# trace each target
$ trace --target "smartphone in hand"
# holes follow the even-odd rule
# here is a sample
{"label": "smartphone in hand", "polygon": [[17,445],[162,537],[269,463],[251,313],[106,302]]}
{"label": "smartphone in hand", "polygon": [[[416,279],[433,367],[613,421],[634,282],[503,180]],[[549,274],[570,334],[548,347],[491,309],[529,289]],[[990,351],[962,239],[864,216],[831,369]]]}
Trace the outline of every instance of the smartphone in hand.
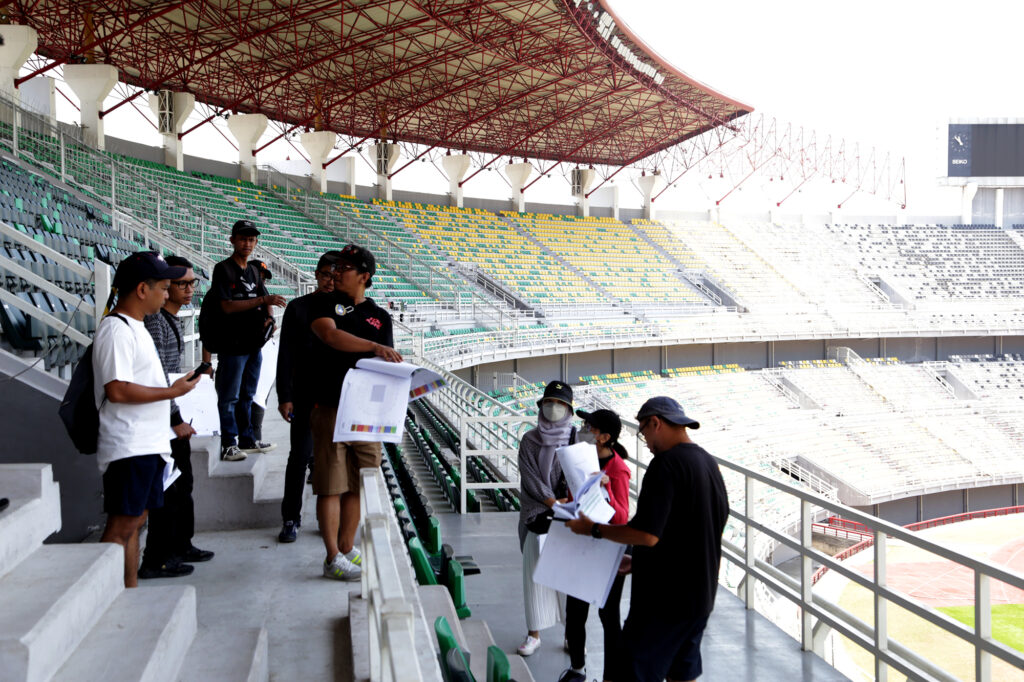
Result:
{"label": "smartphone in hand", "polygon": [[211,363],[207,362],[203,362],[188,376],[188,381],[193,381],[197,380],[200,376],[208,371],[211,367]]}

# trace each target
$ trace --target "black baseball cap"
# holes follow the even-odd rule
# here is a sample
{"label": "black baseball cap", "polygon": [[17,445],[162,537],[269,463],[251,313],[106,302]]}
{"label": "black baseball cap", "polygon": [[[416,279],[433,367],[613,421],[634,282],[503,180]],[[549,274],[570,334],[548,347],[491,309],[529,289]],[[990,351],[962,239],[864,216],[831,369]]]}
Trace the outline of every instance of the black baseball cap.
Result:
{"label": "black baseball cap", "polygon": [[260,260],[254,260],[249,263],[255,265],[257,269],[263,277],[267,280],[272,280],[272,273],[266,263]]}
{"label": "black baseball cap", "polygon": [[135,288],[139,283],[148,280],[179,279],[187,273],[187,267],[169,265],[159,253],[151,251],[144,251],[131,254],[121,261],[116,270],[113,281],[113,286],[123,291]]}
{"label": "black baseball cap", "polygon": [[337,264],[342,259],[342,255],[341,251],[335,250],[330,250],[321,255],[316,266],[316,270],[319,270],[329,268],[333,270],[333,266]]}
{"label": "black baseball cap", "polygon": [[376,266],[375,259],[372,253],[366,248],[353,244],[347,244],[340,252],[339,260],[357,267],[360,271],[369,273],[371,277],[375,274]]}
{"label": "black baseball cap", "polygon": [[253,221],[246,219],[242,219],[235,222],[231,231],[231,237],[240,236],[259,236],[261,233],[256,227]]}
{"label": "black baseball cap", "polygon": [[688,417],[679,403],[675,400],[666,396],[659,396],[648,399],[641,407],[635,418],[639,421],[651,416],[658,416],[663,419],[674,424],[696,429],[700,427],[699,422]]}
{"label": "black baseball cap", "polygon": [[539,407],[544,399],[555,399],[568,404],[571,408],[573,399],[573,392],[571,386],[561,381],[551,381],[545,388],[542,398],[536,402]]}
{"label": "black baseball cap", "polygon": [[600,409],[592,412],[587,412],[583,410],[577,410],[576,415],[582,419],[586,424],[594,428],[601,433],[608,434],[611,438],[612,443],[617,442],[621,432],[622,425],[620,417],[612,410],[604,409]]}

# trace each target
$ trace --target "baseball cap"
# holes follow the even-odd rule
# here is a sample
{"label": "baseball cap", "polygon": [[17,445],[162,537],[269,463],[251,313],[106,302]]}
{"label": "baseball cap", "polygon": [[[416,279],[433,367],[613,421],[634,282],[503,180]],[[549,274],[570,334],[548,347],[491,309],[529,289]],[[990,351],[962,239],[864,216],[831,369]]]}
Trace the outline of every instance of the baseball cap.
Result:
{"label": "baseball cap", "polygon": [[561,381],[551,381],[545,388],[542,398],[536,402],[539,407],[544,399],[554,399],[559,400],[571,406],[573,399],[573,392],[571,386]]}
{"label": "baseball cap", "polygon": [[242,219],[235,222],[231,231],[231,237],[240,236],[259,236],[261,233],[256,227],[253,221],[246,219]]}
{"label": "baseball cap", "polygon": [[134,288],[141,282],[146,280],[179,279],[187,273],[187,267],[169,265],[159,253],[151,251],[144,251],[131,254],[121,261],[116,270],[113,281],[113,285],[122,291]]}
{"label": "baseball cap", "polygon": [[369,273],[371,277],[375,274],[376,267],[374,255],[368,249],[354,244],[347,244],[340,252],[339,260],[355,266],[361,271]]}
{"label": "baseball cap", "polygon": [[620,418],[614,411],[606,409],[599,409],[592,412],[587,412],[583,410],[577,410],[576,415],[582,419],[585,423],[594,428],[599,432],[607,434],[611,437],[611,442],[616,442],[621,434],[622,423]]}
{"label": "baseball cap", "polygon": [[268,280],[272,280],[272,273],[267,265],[263,261],[259,260],[254,260],[249,263],[255,265],[257,269],[264,278]]}
{"label": "baseball cap", "polygon": [[342,256],[341,251],[335,250],[330,250],[321,255],[316,266],[316,270],[324,269],[329,267],[333,269],[334,265],[341,260]]}
{"label": "baseball cap", "polygon": [[699,422],[688,417],[679,403],[675,400],[666,396],[659,396],[648,399],[641,407],[636,416],[638,421],[651,416],[658,416],[663,419],[674,424],[696,429],[700,427]]}

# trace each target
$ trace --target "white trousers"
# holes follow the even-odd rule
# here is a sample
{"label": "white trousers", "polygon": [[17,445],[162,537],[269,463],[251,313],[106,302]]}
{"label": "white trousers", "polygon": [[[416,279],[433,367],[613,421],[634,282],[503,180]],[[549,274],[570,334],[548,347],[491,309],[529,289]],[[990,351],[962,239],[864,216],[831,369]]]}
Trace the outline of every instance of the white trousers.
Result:
{"label": "white trousers", "polygon": [[564,595],[551,588],[535,583],[532,577],[538,561],[544,536],[539,536],[533,532],[527,531],[523,547],[523,583],[525,615],[528,631],[539,631],[564,621],[565,599]]}

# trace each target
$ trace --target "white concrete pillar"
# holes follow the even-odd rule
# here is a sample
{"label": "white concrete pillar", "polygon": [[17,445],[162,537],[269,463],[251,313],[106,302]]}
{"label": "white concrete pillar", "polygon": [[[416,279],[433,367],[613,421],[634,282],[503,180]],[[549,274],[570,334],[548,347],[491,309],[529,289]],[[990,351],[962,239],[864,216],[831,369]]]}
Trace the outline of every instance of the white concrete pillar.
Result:
{"label": "white concrete pillar", "polygon": [[973,200],[978,191],[978,187],[977,183],[968,183],[963,186],[962,194],[961,217],[961,223],[965,225],[972,225],[973,207]]}
{"label": "white concrete pillar", "polygon": [[18,76],[20,68],[35,51],[38,45],[38,34],[32,27],[25,25],[8,24],[0,27],[0,34],[3,38],[3,45],[0,45],[0,94],[16,102],[18,101],[18,92],[14,85],[14,81]]}
{"label": "white concrete pillar", "polygon": [[829,224],[835,225],[840,224],[843,219],[843,215],[839,209],[837,209],[829,212]]}
{"label": "white concrete pillar", "polygon": [[48,120],[52,125],[56,126],[56,94],[55,79],[45,76],[39,76],[22,83],[18,89],[22,107],[39,114]]}
{"label": "white concrete pillar", "polygon": [[268,126],[268,118],[262,114],[236,114],[229,116],[227,122],[229,130],[238,143],[240,169],[238,178],[255,183],[257,179],[257,169],[254,148]]}
{"label": "white concrete pillar", "polygon": [[655,219],[655,213],[653,207],[653,196],[663,183],[661,173],[656,171],[653,173],[643,175],[637,180],[643,196],[643,210],[644,218],[651,220]]}
{"label": "white concrete pillar", "polygon": [[895,220],[895,226],[903,226],[907,224],[907,212],[905,208],[898,208],[896,213]]}
{"label": "white concrete pillar", "polygon": [[504,167],[504,171],[512,186],[512,196],[511,198],[513,210],[521,213],[525,211],[525,196],[523,189],[527,180],[533,171],[532,163],[525,162],[519,163],[512,163],[508,164]]}
{"label": "white concrete pillar", "polygon": [[342,194],[355,197],[357,192],[356,187],[356,155],[349,155],[339,159],[334,165],[338,165],[341,176]]}
{"label": "white concrete pillar", "polygon": [[1000,187],[995,189],[995,200],[994,223],[995,227],[1002,229],[1004,222],[1003,216],[1004,210],[1004,188]]}
{"label": "white concrete pillar", "polygon": [[167,90],[170,108],[164,112],[161,106],[161,95],[149,94],[149,106],[157,118],[159,130],[163,139],[164,164],[180,171],[184,171],[183,158],[183,141],[179,136],[182,131],[184,123],[192,112],[195,104],[195,96],[188,93],[173,93]]}
{"label": "white concrete pillar", "polygon": [[388,176],[394,168],[401,154],[400,148],[397,144],[380,142],[371,147],[371,158],[377,174],[377,198],[391,202],[393,198],[393,190],[392,181]]}
{"label": "white concrete pillar", "polygon": [[577,211],[577,216],[589,217],[590,213],[589,200],[586,195],[596,176],[596,171],[592,169],[586,169],[574,168],[571,173],[572,192],[576,203]]}
{"label": "white concrete pillar", "polygon": [[314,131],[303,134],[300,139],[303,147],[310,156],[310,165],[311,181],[310,192],[326,192],[326,170],[323,165],[337,140],[336,133],[329,131]]}
{"label": "white concrete pillar", "polygon": [[86,143],[100,150],[105,149],[103,121],[99,114],[102,109],[104,100],[119,80],[116,66],[105,64],[66,64],[64,68],[64,80],[80,100],[81,125]]}
{"label": "white concrete pillar", "polygon": [[613,218],[616,220],[620,220],[620,189],[618,185],[611,185]]}
{"label": "white concrete pillar", "polygon": [[464,177],[470,166],[470,157],[466,154],[458,154],[456,155],[446,155],[442,160],[442,166],[448,177],[449,183],[449,205],[456,206],[460,208],[464,208],[464,196],[463,189],[459,184]]}

